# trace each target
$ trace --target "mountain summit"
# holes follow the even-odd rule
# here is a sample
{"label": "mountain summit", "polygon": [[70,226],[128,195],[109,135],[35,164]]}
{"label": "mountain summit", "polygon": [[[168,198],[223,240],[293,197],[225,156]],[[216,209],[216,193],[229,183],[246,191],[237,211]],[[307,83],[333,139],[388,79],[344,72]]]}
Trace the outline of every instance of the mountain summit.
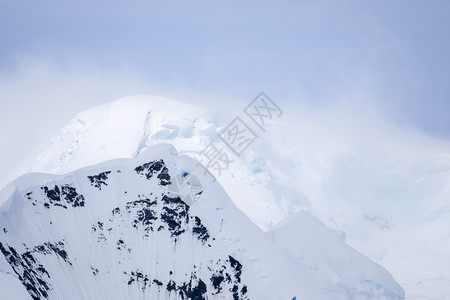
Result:
{"label": "mountain summit", "polygon": [[[218,182],[214,182],[192,158],[178,154],[173,146],[159,143],[134,158],[113,160],[58,176],[38,173],[24,175],[7,186],[1,193],[0,250],[13,271],[11,275],[19,280],[32,299],[283,299],[404,299],[403,291],[385,270],[346,245],[336,232],[329,230],[307,212],[296,214],[272,231],[264,232],[233,204]],[[185,183],[199,196],[184,201],[175,185],[178,176],[191,178]]]}

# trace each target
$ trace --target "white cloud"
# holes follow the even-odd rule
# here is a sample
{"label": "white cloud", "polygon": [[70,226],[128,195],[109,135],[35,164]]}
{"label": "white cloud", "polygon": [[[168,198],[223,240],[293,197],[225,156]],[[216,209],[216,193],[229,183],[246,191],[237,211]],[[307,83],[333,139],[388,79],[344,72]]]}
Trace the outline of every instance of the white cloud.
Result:
{"label": "white cloud", "polygon": [[52,135],[56,133],[57,129],[64,125],[80,111],[96,105],[112,101],[125,95],[152,92],[151,87],[142,82],[135,74],[128,70],[105,72],[84,66],[72,66],[67,70],[63,70],[54,64],[28,58],[19,59],[18,67],[11,72],[3,72],[0,76],[0,99],[1,103],[0,118],[0,144],[1,152],[0,161],[0,178],[4,177],[26,158],[47,145]]}

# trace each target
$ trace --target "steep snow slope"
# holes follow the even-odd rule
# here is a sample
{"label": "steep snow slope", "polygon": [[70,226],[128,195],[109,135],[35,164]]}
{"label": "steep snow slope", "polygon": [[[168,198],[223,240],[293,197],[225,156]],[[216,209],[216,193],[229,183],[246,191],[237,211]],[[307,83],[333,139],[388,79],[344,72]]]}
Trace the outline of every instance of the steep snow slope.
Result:
{"label": "steep snow slope", "polygon": [[[327,228],[308,212],[299,212],[298,214],[290,217],[279,224],[267,234],[281,250],[294,259],[296,263],[308,272],[310,276],[319,282],[322,289],[331,295],[333,299],[360,299],[381,298],[394,299],[403,294],[398,285],[393,281],[386,281],[387,275],[383,268],[373,272],[378,267],[375,263],[369,260],[343,242],[343,235]],[[381,283],[386,289],[376,289],[377,283]],[[317,242],[310,243],[311,239]]]}
{"label": "steep snow slope", "polygon": [[10,300],[20,299],[21,300],[32,300],[31,296],[28,294],[26,289],[18,279],[14,271],[8,263],[3,255],[0,255],[0,283],[1,299]]}
{"label": "steep snow slope", "polygon": [[[450,292],[450,242],[450,218],[448,206],[450,195],[450,145],[396,130],[377,120],[367,123],[368,114],[364,114],[354,123],[348,122],[349,117],[341,112],[315,114],[308,111],[295,110],[295,114],[286,113],[264,133],[255,129],[259,137],[239,158],[228,153],[234,161],[227,172],[216,178],[235,204],[255,223],[266,231],[289,216],[302,211],[310,211],[330,228],[346,232],[349,244],[389,270],[406,290],[409,299],[444,299]],[[182,153],[198,158],[201,150],[212,141],[227,149],[216,134],[238,114],[251,126],[251,121],[238,112],[225,112],[223,117],[183,103],[156,97],[139,96],[123,98],[113,103],[85,111],[59,132],[45,152],[20,172],[35,171],[60,174],[85,166],[114,158],[135,156],[150,146],[162,142],[172,143]]]}
{"label": "steep snow slope", "polygon": [[[150,146],[163,142],[169,142],[181,152],[199,158],[198,154],[212,141],[226,148],[217,135],[221,125],[225,126],[233,119],[229,116],[223,124],[216,124],[215,119],[197,107],[164,98],[144,96],[133,96],[120,99],[113,103],[93,108],[81,113],[57,134],[49,146],[32,164],[19,171],[21,174],[32,171],[60,174],[93,164],[115,158],[134,157]],[[239,158],[235,157],[230,151],[229,156],[234,161],[227,172],[223,172],[218,179],[237,206],[241,209],[256,223],[263,228],[268,228],[288,215],[301,210],[309,210],[309,201],[282,176],[277,176],[277,173],[284,173],[282,169],[276,166],[267,167],[260,154],[250,149]]]}
{"label": "steep snow slope", "polygon": [[[8,185],[0,195],[4,203],[0,210],[0,250],[33,299],[268,299],[404,299],[403,290],[397,285],[388,272],[349,247],[333,232],[323,226],[312,216],[306,212],[296,215],[293,220],[269,233],[264,233],[237,209],[218,183],[213,181],[194,160],[186,156],[179,156],[173,146],[160,144],[151,148],[134,159],[113,160],[60,176],[37,173],[27,174]],[[195,177],[197,195],[201,192],[201,197],[189,205],[180,198],[173,188],[174,180],[178,175]]]}

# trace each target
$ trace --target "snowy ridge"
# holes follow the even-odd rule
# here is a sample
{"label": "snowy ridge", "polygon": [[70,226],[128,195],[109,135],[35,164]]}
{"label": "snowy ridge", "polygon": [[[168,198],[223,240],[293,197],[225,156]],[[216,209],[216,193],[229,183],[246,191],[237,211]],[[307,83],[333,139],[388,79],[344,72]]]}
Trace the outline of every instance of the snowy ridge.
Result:
{"label": "snowy ridge", "polygon": [[[114,160],[59,176],[35,173],[25,175],[11,183],[1,193],[0,250],[33,299],[203,299],[371,299],[404,299],[403,289],[397,285],[388,272],[349,247],[336,234],[325,227],[309,213],[303,212],[292,217],[292,221],[281,224],[271,232],[264,233],[238,210],[219,184],[215,182],[196,165],[196,161],[184,155],[179,156],[173,146],[160,144],[152,147],[135,158]],[[196,202],[188,205],[171,189],[172,181],[178,174],[193,174],[201,183],[203,196]]]}
{"label": "snowy ridge", "polygon": [[[208,113],[199,108],[178,101],[152,96],[130,96],[118,100],[110,104],[92,108],[79,114],[55,136],[47,149],[32,164],[19,171],[19,175],[29,172],[40,172],[62,174],[82,167],[117,158],[135,157],[153,145],[161,143],[169,143],[175,146],[180,153],[195,156],[211,142],[222,143],[217,134],[231,119],[225,115],[225,121],[220,123]],[[283,174],[283,169],[276,165],[267,165],[260,153],[250,149],[241,158],[231,157],[234,161],[218,180],[238,207],[242,210],[260,227],[266,229],[291,214],[303,210],[310,211],[310,204],[304,195],[282,176],[276,174]]]}
{"label": "snowy ridge", "polygon": [[[287,253],[301,268],[307,270],[310,276],[319,282],[322,289],[334,299],[404,299],[404,291],[393,281],[385,280],[390,277],[386,271],[344,243],[341,235],[337,232],[326,228],[323,224],[310,214],[306,212],[301,212],[283,222],[267,234],[283,252]],[[298,230],[301,228],[308,228],[308,230]]]}

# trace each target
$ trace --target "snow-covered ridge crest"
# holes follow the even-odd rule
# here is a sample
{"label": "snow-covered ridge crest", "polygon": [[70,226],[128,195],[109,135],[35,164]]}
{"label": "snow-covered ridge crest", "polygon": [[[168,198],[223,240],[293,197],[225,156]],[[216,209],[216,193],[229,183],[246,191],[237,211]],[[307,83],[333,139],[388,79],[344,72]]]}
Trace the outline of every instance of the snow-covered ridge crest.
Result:
{"label": "snow-covered ridge crest", "polygon": [[[62,174],[82,167],[117,158],[128,158],[137,156],[150,146],[161,143],[171,143],[182,153],[195,157],[212,141],[219,143],[218,132],[231,120],[231,116],[223,116],[224,122],[218,120],[217,114],[179,101],[153,96],[128,96],[108,104],[89,109],[79,114],[54,137],[48,148],[35,159],[32,165],[20,170],[21,174],[28,172],[40,172]],[[275,164],[267,164],[263,155],[250,148],[240,158],[234,157],[229,169],[217,178],[236,205],[242,210],[261,228],[266,229],[290,214],[303,210],[310,211],[310,205],[306,197],[287,180],[283,169]]]}
{"label": "snow-covered ridge crest", "polygon": [[[1,194],[5,204],[1,207],[0,232],[1,251],[30,294],[36,299],[140,299],[144,297],[167,299],[278,299],[404,299],[403,291],[385,270],[352,249],[308,213],[297,215],[291,221],[272,232],[264,233],[238,210],[219,184],[215,182],[198,167],[196,161],[185,155],[179,156],[172,145],[162,144],[151,147],[136,158],[113,160],[62,175],[28,174],[11,183]],[[179,172],[192,174],[201,181],[202,197],[190,207],[170,192],[171,181]],[[304,264],[299,256],[300,245],[308,245],[302,253]],[[329,255],[331,249],[339,249],[340,256]],[[290,234],[295,231],[290,242],[284,239],[286,232]]]}

